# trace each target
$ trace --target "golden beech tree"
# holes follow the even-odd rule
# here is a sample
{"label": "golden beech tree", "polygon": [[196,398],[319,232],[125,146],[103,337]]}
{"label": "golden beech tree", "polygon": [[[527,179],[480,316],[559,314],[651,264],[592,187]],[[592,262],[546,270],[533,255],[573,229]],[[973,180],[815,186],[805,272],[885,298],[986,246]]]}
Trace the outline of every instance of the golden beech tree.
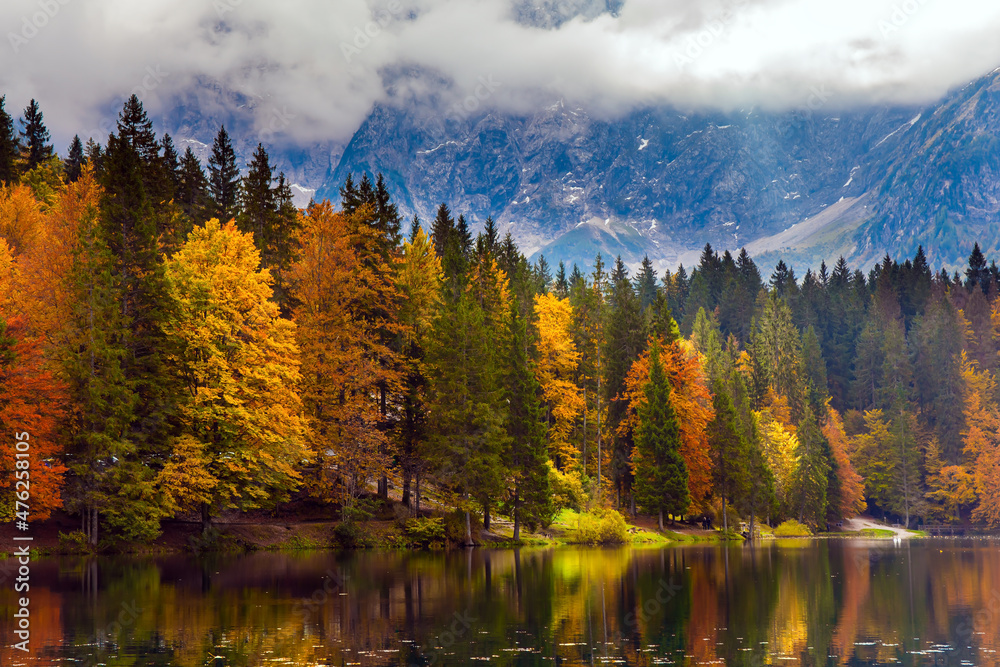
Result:
{"label": "golden beech tree", "polygon": [[537,318],[538,338],[537,346],[538,352],[536,371],[549,417],[549,440],[550,452],[564,470],[574,469],[577,456],[576,448],[570,441],[570,433],[577,418],[584,409],[583,399],[574,379],[579,357],[570,329],[572,318],[572,308],[568,299],[560,299],[552,294],[535,295],[534,310]]}
{"label": "golden beech tree", "polygon": [[[701,356],[690,342],[681,339],[666,345],[661,339],[661,350],[660,361],[671,387],[670,400],[678,419],[681,443],[680,451],[688,470],[688,484],[692,511],[704,510],[712,489],[712,477],[707,428],[714,417],[712,398],[703,369]],[[649,355],[648,348],[634,362],[626,379],[626,398],[628,402],[628,414],[618,429],[625,434],[636,429],[639,424],[640,407],[645,404],[646,398],[644,388],[649,381]]]}
{"label": "golden beech tree", "polygon": [[47,345],[65,345],[75,294],[68,279],[73,267],[79,243],[79,230],[86,221],[96,219],[102,191],[90,165],[85,165],[79,179],[61,189],[19,259],[19,312],[30,312],[30,324],[34,332],[41,337]]}
{"label": "golden beech tree", "polygon": [[5,238],[16,254],[20,253],[25,246],[29,245],[39,232],[44,222],[44,215],[41,204],[30,187],[20,184],[0,188],[0,237]]}
{"label": "golden beech tree", "polygon": [[944,465],[940,444],[936,438],[932,438],[928,444],[925,454],[925,466],[927,491],[925,497],[933,503],[930,510],[932,514],[957,522],[961,522],[961,508],[972,504],[976,501],[975,478],[965,465]]}
{"label": "golden beech tree", "polygon": [[980,370],[976,362],[969,359],[962,351],[962,374],[965,381],[964,402],[964,412],[966,427],[963,432],[964,454],[974,471],[973,476],[978,503],[973,511],[972,519],[994,526],[1000,525],[1000,412],[990,398],[996,394],[995,380],[988,371]]}
{"label": "golden beech tree", "polygon": [[419,227],[403,247],[403,256],[396,275],[397,288],[402,299],[399,312],[402,340],[401,351],[405,369],[405,388],[403,396],[403,415],[398,428],[401,467],[403,476],[402,503],[409,506],[412,477],[416,477],[416,507],[419,511],[420,495],[420,483],[424,459],[421,455],[426,441],[428,367],[426,361],[426,354],[432,333],[434,320],[440,306],[442,273],[441,260],[434,251],[432,239]]}
{"label": "golden beech tree", "polygon": [[290,274],[298,305],[294,311],[302,363],[301,392],[317,465],[308,482],[313,493],[339,502],[346,511],[372,480],[386,473],[388,441],[386,430],[380,427],[385,419],[378,401],[380,387],[400,389],[400,372],[380,362],[392,356],[378,334],[383,323],[364,315],[379,310],[374,304],[388,293],[379,286],[374,268],[359,255],[358,249],[366,247],[371,229],[356,219],[363,211],[349,217],[334,211],[328,201],[313,205],[302,218],[301,253]]}
{"label": "golden beech tree", "polygon": [[260,257],[250,234],[241,233],[232,222],[222,225],[214,219],[192,231],[183,247],[166,262],[166,273],[175,310],[164,326],[170,346],[169,357],[186,392],[179,409],[182,428],[158,480],[179,508],[200,504],[204,526],[207,530],[212,509],[232,508],[251,509],[282,498],[296,486],[299,476],[295,468],[306,459],[305,432],[296,386],[300,380],[295,324],[280,317],[278,306],[270,300],[272,280],[267,270],[259,270]]}
{"label": "golden beech tree", "polygon": [[792,499],[790,495],[793,485],[793,476],[796,464],[796,453],[799,443],[794,429],[789,427],[780,415],[776,416],[771,407],[766,407],[756,413],[764,456],[775,478],[775,494],[782,508],[790,506]]}

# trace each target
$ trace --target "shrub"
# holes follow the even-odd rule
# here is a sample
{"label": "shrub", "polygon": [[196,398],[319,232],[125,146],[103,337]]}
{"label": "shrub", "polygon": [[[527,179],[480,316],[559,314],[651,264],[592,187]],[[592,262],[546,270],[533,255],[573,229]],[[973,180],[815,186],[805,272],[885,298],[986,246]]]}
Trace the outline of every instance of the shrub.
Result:
{"label": "shrub", "polygon": [[549,462],[549,483],[552,495],[552,506],[555,514],[561,509],[568,508],[578,512],[587,500],[583,482],[577,472],[562,473]]}
{"label": "shrub", "polygon": [[[457,508],[447,515],[444,520],[444,525],[445,535],[448,541],[460,544],[464,544],[465,540],[465,522],[466,518],[465,511],[460,508]],[[482,528],[482,517],[476,512],[472,512],[470,516],[471,531],[474,537]]]}
{"label": "shrub", "polygon": [[58,533],[59,541],[59,549],[61,553],[72,554],[83,554],[90,553],[94,550],[87,540],[87,536],[83,532],[78,530],[67,534],[60,532]]}
{"label": "shrub", "polygon": [[337,545],[343,548],[358,548],[366,545],[366,541],[362,530],[353,520],[339,523],[334,529],[334,538]]}
{"label": "shrub", "polygon": [[446,539],[445,523],[444,519],[439,517],[419,517],[409,519],[404,522],[404,531],[411,544],[415,546],[427,547],[436,544],[442,544]]}
{"label": "shrub", "polygon": [[569,541],[574,543],[595,545],[600,544],[625,544],[629,539],[627,526],[623,516],[614,509],[600,509],[579,515],[579,527],[571,532],[569,536]]}
{"label": "shrub", "polygon": [[793,519],[789,519],[778,526],[774,531],[775,537],[810,537],[812,533],[809,527]]}

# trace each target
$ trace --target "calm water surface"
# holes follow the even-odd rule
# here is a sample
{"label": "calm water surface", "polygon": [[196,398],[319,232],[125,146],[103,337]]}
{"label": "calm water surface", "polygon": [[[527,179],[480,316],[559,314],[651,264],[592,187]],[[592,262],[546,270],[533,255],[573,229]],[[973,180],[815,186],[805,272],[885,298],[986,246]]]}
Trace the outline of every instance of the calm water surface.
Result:
{"label": "calm water surface", "polygon": [[181,556],[152,558],[44,559],[32,562],[30,603],[32,626],[30,655],[12,649],[15,596],[8,578],[1,590],[0,664],[217,665],[765,665],[859,665],[900,663],[906,665],[1000,665],[1000,542],[993,540],[941,539],[904,542],[849,540],[795,540],[771,542],[758,547],[706,547],[512,550],[441,553],[384,552],[269,554],[200,558]]}

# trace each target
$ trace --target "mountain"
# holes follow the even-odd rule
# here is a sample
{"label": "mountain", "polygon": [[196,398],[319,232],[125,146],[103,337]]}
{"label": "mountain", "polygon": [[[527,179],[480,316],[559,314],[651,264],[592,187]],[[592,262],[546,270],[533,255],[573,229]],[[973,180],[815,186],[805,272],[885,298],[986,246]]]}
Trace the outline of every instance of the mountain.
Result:
{"label": "mountain", "polygon": [[527,253],[544,253],[549,263],[586,261],[599,251],[619,255],[634,266],[646,253],[661,267],[692,263],[706,241],[721,250],[743,247],[767,263],[783,258],[799,271],[843,255],[855,266],[868,267],[887,253],[895,257],[911,256],[922,242],[932,263],[955,267],[964,263],[975,239],[991,250],[1000,250],[1000,236],[990,234],[1000,201],[1000,76],[995,72],[927,106],[839,110],[833,106],[780,113],[743,109],[727,113],[663,108],[637,110],[614,120],[594,117],[585,109],[558,101],[527,115],[499,113],[431,115],[389,105],[375,106],[319,186],[318,196],[334,198],[348,173],[384,173],[403,212],[429,220],[441,202],[466,215],[475,231],[489,215],[511,232]]}

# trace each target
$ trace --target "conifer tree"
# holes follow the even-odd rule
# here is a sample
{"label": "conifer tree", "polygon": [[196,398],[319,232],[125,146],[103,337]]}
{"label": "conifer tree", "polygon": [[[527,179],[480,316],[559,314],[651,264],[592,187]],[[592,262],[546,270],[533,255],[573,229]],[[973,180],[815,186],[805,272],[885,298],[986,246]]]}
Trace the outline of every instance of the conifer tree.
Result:
{"label": "conifer tree", "polygon": [[797,517],[799,522],[806,522],[814,526],[824,525],[827,513],[827,492],[829,483],[830,463],[827,453],[829,446],[820,429],[816,416],[811,407],[806,405],[797,431],[798,439],[798,447],[796,451],[796,466],[793,476],[793,498],[797,498]]}
{"label": "conifer tree", "polygon": [[20,157],[21,148],[19,136],[15,131],[12,118],[4,107],[6,96],[0,96],[0,183],[10,184],[16,181],[18,177],[18,161]]}
{"label": "conifer tree", "polygon": [[71,143],[68,151],[67,158],[64,162],[64,172],[68,182],[74,182],[78,180],[81,174],[83,165],[87,162],[83,150],[83,145],[78,135],[75,135]]}
{"label": "conifer tree", "polygon": [[508,322],[510,328],[508,335],[510,347],[507,357],[506,390],[508,404],[507,427],[509,438],[503,461],[513,484],[507,500],[513,520],[513,540],[519,541],[522,522],[530,528],[550,523],[552,516],[551,496],[549,486],[545,428],[539,396],[541,391],[530,355],[530,342],[525,315],[521,314],[516,303],[512,302]]}
{"label": "conifer tree", "polygon": [[[621,435],[619,426],[625,418],[627,410],[627,401],[622,398],[628,373],[633,363],[645,346],[646,341],[645,322],[639,308],[640,304],[623,264],[619,257],[612,273],[605,328],[605,376],[604,397],[608,404],[608,431],[614,435],[613,462],[613,472],[620,492],[627,497],[631,495],[633,484],[631,466],[633,441],[630,434]],[[634,514],[634,495],[630,499],[630,508]]]}
{"label": "conifer tree", "polygon": [[182,211],[190,221],[199,222],[206,220],[209,213],[210,202],[207,179],[199,161],[189,145],[180,160],[178,178],[177,200],[181,207]]}
{"label": "conifer tree", "polygon": [[48,143],[50,138],[49,132],[44,124],[43,115],[36,100],[32,99],[24,111],[23,116],[20,122],[22,127],[21,135],[26,152],[25,170],[30,171],[53,155],[52,146]]}
{"label": "conifer tree", "polygon": [[216,136],[209,161],[209,191],[212,204],[212,216],[222,220],[229,220],[235,217],[238,211],[238,203],[240,178],[234,150],[229,136],[223,124]]}
{"label": "conifer tree", "polygon": [[645,388],[646,400],[639,413],[639,423],[633,457],[636,499],[639,506],[659,516],[659,528],[663,530],[663,514],[680,515],[687,509],[689,502],[687,467],[680,453],[680,434],[676,414],[670,402],[670,386],[660,363],[660,343],[655,337],[650,347],[649,364],[649,380]]}

